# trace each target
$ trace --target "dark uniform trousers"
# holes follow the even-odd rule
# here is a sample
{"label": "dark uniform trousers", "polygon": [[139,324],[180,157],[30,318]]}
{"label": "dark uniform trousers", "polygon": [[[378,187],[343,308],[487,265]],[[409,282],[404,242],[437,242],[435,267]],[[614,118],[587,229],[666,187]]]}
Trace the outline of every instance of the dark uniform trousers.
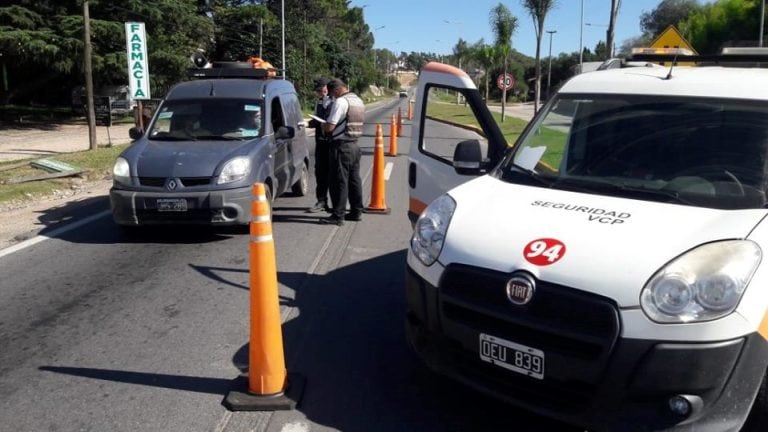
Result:
{"label": "dark uniform trousers", "polygon": [[338,218],[344,218],[347,200],[349,201],[351,212],[359,214],[363,211],[362,192],[362,183],[360,175],[360,169],[361,151],[356,141],[333,140],[329,148],[330,176],[331,174],[330,193],[333,206],[333,215]]}
{"label": "dark uniform trousers", "polygon": [[330,159],[330,150],[331,142],[329,139],[317,136],[322,132],[316,131],[315,162],[316,196],[318,202],[326,202],[327,200],[329,189],[330,174],[329,169]]}

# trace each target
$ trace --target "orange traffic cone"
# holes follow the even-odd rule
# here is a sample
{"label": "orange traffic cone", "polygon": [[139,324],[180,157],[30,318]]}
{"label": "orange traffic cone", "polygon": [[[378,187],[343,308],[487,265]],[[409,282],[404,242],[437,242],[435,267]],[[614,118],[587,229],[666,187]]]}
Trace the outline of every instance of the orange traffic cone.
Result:
{"label": "orange traffic cone", "polygon": [[284,358],[275,253],[270,213],[270,205],[267,199],[265,184],[255,183],[252,188],[250,235],[250,320],[249,367],[246,386],[243,378],[235,383],[238,387],[229,393],[224,402],[225,406],[234,411],[262,411],[294,409],[304,388],[304,378],[294,374],[287,374]]}
{"label": "orange traffic cone", "polygon": [[412,120],[413,114],[413,100],[411,100],[409,99],[408,103],[407,118],[408,120]]}
{"label": "orange traffic cone", "polygon": [[384,162],[384,155],[383,132],[381,124],[377,124],[376,131],[374,155],[371,198],[369,206],[362,210],[363,212],[369,213],[390,214],[390,209],[386,207],[385,198]]}
{"label": "orange traffic cone", "polygon": [[390,133],[390,143],[388,156],[397,156],[397,129],[396,120],[393,112],[391,120]]}
{"label": "orange traffic cone", "polygon": [[402,114],[401,109],[402,108],[398,107],[397,118],[397,136],[402,136]]}

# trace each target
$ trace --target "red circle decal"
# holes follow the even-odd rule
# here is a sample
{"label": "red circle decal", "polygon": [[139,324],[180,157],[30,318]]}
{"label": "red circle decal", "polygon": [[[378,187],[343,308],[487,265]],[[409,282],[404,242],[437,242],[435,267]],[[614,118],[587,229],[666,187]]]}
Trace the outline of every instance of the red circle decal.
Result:
{"label": "red circle decal", "polygon": [[549,238],[542,238],[531,241],[524,248],[523,254],[526,260],[532,264],[539,266],[544,266],[552,264],[560,260],[564,255],[566,251],[566,247],[560,240]]}

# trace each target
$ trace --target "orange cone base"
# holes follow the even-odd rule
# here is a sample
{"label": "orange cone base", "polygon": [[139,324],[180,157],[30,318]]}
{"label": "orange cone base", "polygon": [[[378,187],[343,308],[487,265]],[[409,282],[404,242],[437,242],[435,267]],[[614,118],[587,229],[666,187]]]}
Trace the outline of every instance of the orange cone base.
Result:
{"label": "orange cone base", "polygon": [[249,392],[248,387],[249,383],[247,374],[242,375],[235,379],[233,385],[233,389],[228,393],[223,402],[224,406],[231,411],[276,411],[293,410],[300,401],[303,394],[306,382],[305,378],[299,374],[287,373],[287,384],[284,392],[273,395],[259,395]]}
{"label": "orange cone base", "polygon": [[379,209],[375,208],[367,207],[363,209],[362,208],[362,212],[372,214],[390,214],[391,210],[390,208]]}

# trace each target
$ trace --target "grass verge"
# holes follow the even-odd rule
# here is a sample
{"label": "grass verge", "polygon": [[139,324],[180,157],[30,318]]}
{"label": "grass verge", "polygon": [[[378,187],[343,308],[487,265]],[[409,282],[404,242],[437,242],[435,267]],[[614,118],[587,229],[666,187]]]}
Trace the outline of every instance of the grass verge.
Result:
{"label": "grass verge", "polygon": [[[480,128],[474,114],[468,106],[445,103],[435,103],[428,106],[428,115],[453,123],[473,127]],[[505,138],[508,146],[514,144],[524,129],[528,122],[525,120],[509,116],[508,115],[502,123],[500,113],[492,112],[493,117]]]}
{"label": "grass verge", "polygon": [[[75,185],[84,181],[99,180],[109,177],[116,157],[123,151],[127,144],[108,147],[101,147],[97,149],[57,155],[44,158],[34,158],[12,161],[0,162],[0,204],[31,201],[41,197],[54,194],[57,190],[68,189]],[[85,171],[84,173],[74,177],[67,177],[13,184],[7,183],[15,179],[45,174],[44,170],[33,167],[28,163],[40,159],[55,159],[76,166]],[[12,166],[16,166],[11,169],[4,169]]]}

